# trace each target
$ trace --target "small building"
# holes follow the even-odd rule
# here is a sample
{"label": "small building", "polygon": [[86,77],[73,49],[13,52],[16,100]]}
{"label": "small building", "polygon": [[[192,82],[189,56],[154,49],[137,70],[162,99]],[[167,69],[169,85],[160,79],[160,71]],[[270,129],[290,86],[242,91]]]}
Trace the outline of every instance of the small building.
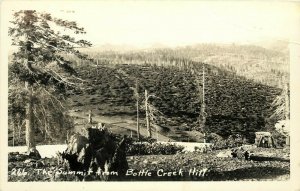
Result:
{"label": "small building", "polygon": [[267,148],[276,147],[274,140],[274,139],[271,134],[270,132],[256,132],[255,135],[256,135],[255,140],[255,145],[258,147],[263,147]]}

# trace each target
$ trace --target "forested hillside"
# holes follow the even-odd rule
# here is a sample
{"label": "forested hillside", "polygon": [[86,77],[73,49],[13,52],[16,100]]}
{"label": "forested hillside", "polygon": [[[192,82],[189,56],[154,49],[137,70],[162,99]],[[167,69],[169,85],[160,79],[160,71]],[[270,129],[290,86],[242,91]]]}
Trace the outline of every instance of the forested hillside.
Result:
{"label": "forested hillside", "polygon": [[[199,116],[201,108],[203,73],[204,67],[205,79],[205,109],[206,115],[205,132],[213,132],[225,137],[237,133],[245,134],[248,138],[253,136],[253,132],[267,129],[274,126],[277,118],[269,119],[275,108],[271,106],[276,96],[282,94],[282,85],[288,81],[289,72],[285,69],[289,67],[286,61],[288,57],[284,54],[253,46],[237,46],[197,45],[197,46],[174,49],[157,49],[134,52],[121,52],[105,51],[99,52],[87,51],[88,55],[93,58],[94,62],[87,61],[83,62],[72,58],[76,63],[76,68],[81,78],[85,80],[85,88],[81,90],[77,89],[68,89],[70,101],[70,109],[86,112],[92,110],[94,114],[102,116],[121,116],[134,121],[136,117],[136,97],[135,92],[138,88],[139,97],[141,125],[144,126],[144,90],[154,96],[149,101],[156,110],[155,124],[174,132],[180,132],[177,139],[184,136],[180,133],[192,130],[199,130]],[[249,57],[256,57],[259,61],[249,61]],[[236,53],[230,55],[224,52]],[[202,58],[207,58],[204,62]]]}
{"label": "forested hillside", "polygon": [[89,86],[85,92],[73,92],[72,98],[74,106],[78,106],[87,107],[88,104],[95,110],[101,110],[103,104],[108,104],[110,109],[124,106],[125,110],[114,113],[117,115],[121,113],[135,115],[135,102],[133,89],[138,83],[141,102],[146,88],[150,94],[157,96],[151,102],[168,120],[161,121],[159,125],[180,129],[197,129],[198,124],[197,122],[200,110],[200,100],[202,96],[201,92],[199,91],[202,87],[202,70],[204,67],[205,73],[205,98],[207,118],[206,127],[206,132],[214,132],[226,137],[233,133],[241,133],[248,136],[255,131],[264,129],[272,112],[271,104],[276,96],[282,91],[278,88],[265,85],[238,75],[234,72],[232,72],[210,65],[199,62],[189,61],[182,65],[182,60],[178,59],[174,59],[174,64],[149,63],[151,62],[133,64],[111,63],[102,60],[97,62],[99,64],[89,65],[82,63],[78,65],[78,70],[83,78],[90,80]]}
{"label": "forested hillside", "polygon": [[85,50],[90,56],[100,61],[112,64],[126,63],[133,64],[154,63],[158,65],[174,65],[181,67],[188,64],[192,61],[200,62],[216,66],[223,70],[229,71],[241,76],[254,80],[265,85],[282,88],[282,84],[289,82],[289,52],[285,51],[281,52],[276,49],[272,50],[263,48],[259,46],[249,45],[237,45],[233,44],[229,45],[211,44],[200,44],[196,45],[176,48],[172,49],[168,48],[160,48],[135,51],[118,52],[112,51],[97,51],[97,48],[93,49]]}

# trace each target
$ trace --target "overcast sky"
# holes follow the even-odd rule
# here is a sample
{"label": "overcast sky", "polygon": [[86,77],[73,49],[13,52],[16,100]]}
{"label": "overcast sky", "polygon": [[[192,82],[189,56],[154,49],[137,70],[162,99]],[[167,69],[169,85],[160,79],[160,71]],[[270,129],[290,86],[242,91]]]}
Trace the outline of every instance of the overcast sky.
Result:
{"label": "overcast sky", "polygon": [[218,1],[209,2],[203,1],[165,1],[161,2],[155,1],[151,2],[123,1],[116,1],[110,2],[102,1],[80,2],[72,3],[65,0],[65,3],[53,1],[50,3],[35,3],[24,5],[16,4],[9,9],[13,10],[24,9],[35,9],[50,12],[55,16],[70,20],[77,21],[79,25],[85,28],[87,32],[84,38],[91,41],[94,45],[111,44],[123,44],[137,46],[144,46],[156,44],[162,44],[170,46],[175,46],[199,43],[249,43],[267,40],[289,40],[290,36],[296,34],[296,22],[299,22],[300,7],[290,3],[280,3],[276,1],[263,2],[249,1],[245,2],[229,1],[224,2]]}

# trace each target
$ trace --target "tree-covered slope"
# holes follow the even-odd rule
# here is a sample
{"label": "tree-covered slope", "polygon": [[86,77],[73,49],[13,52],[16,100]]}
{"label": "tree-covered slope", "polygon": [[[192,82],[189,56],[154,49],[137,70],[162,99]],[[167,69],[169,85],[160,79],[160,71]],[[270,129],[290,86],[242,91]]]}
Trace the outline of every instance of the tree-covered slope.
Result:
{"label": "tree-covered slope", "polygon": [[190,63],[191,61],[200,62],[215,66],[223,70],[229,71],[241,76],[254,80],[265,85],[282,88],[284,83],[289,82],[289,52],[287,51],[282,52],[253,45],[218,44],[198,44],[189,46],[173,48],[174,49],[166,48],[149,49],[137,51],[118,52],[110,51],[99,51],[95,48],[90,50],[86,50],[89,55],[101,61],[112,64],[125,63],[130,64],[153,63],[161,65],[176,65],[179,67]]}
{"label": "tree-covered slope", "polygon": [[[102,104],[109,104],[111,108],[125,106],[129,108],[123,113],[134,114],[135,110],[134,88],[137,80],[138,84],[141,102],[144,95],[144,90],[147,89],[150,94],[153,94],[159,98],[150,100],[152,104],[170,119],[158,125],[164,125],[172,129],[175,123],[176,128],[184,127],[188,129],[198,128],[197,122],[200,110],[200,104],[202,84],[202,73],[203,63],[191,62],[183,67],[171,66],[161,66],[154,64],[117,64],[113,65],[107,64],[103,64],[89,66],[84,64],[78,65],[78,70],[83,78],[90,80],[89,86],[85,92],[77,92],[72,97],[76,102],[73,106],[80,105],[92,105],[100,108]],[[265,127],[267,119],[272,114],[271,104],[275,97],[280,93],[280,89],[264,85],[237,75],[235,73],[226,71],[210,65],[204,64],[205,74],[205,98],[207,118],[206,127],[206,132],[215,132],[221,135],[227,136],[232,133],[242,133],[247,135],[251,132],[261,130]]]}

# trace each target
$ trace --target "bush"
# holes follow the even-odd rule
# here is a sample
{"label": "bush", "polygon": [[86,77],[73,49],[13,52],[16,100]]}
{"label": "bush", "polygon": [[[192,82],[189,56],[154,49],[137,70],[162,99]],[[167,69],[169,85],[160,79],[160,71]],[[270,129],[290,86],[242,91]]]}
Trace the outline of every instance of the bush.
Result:
{"label": "bush", "polygon": [[207,136],[207,140],[209,143],[213,143],[213,149],[217,149],[216,150],[220,149],[224,149],[237,147],[242,146],[242,145],[247,143],[246,138],[243,136],[239,134],[235,134],[231,135],[226,139],[223,138],[219,135],[215,133],[212,133]]}
{"label": "bush", "polygon": [[286,137],[278,132],[276,131],[272,131],[274,132],[271,132],[275,142],[276,146],[283,147],[285,146],[286,142]]}
{"label": "bush", "polygon": [[242,145],[247,143],[246,138],[243,136],[239,134],[233,134],[235,135],[230,135],[226,140],[227,146],[230,148],[242,146]]}
{"label": "bush", "polygon": [[155,143],[143,142],[132,142],[127,146],[127,150],[126,153],[131,156],[134,155],[167,155],[176,154],[177,152],[181,152],[184,148],[183,146],[179,146],[171,143],[164,144],[166,143],[161,143],[153,142]]}
{"label": "bush", "polygon": [[215,133],[210,133],[206,138],[209,143],[213,143],[213,149],[217,149],[215,150],[227,148],[226,141],[219,135]]}

